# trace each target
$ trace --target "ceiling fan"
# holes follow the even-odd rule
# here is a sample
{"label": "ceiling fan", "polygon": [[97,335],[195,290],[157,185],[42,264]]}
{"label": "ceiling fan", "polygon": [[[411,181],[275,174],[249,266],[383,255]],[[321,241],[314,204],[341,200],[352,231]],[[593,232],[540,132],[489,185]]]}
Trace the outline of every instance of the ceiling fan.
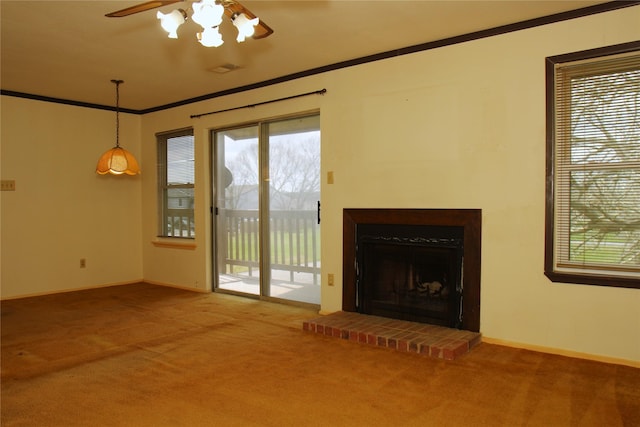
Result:
{"label": "ceiling fan", "polygon": [[[171,4],[183,2],[185,0],[152,0],[106,14],[105,17],[123,17],[157,8]],[[247,20],[252,20],[258,18],[239,2],[235,0],[215,0],[215,4],[224,7],[224,14],[232,21],[243,14]],[[262,39],[272,34],[273,30],[265,23],[260,18],[254,28],[254,33],[250,36],[254,39]]]}

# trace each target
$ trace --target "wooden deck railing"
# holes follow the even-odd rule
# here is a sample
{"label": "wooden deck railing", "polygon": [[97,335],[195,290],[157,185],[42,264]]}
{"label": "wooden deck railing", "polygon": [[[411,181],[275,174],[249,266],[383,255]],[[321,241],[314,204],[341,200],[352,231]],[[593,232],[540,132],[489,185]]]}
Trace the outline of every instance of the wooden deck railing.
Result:
{"label": "wooden deck railing", "polygon": [[172,237],[195,237],[194,214],[193,209],[167,209],[166,213],[168,225],[168,235]]}
{"label": "wooden deck railing", "polygon": [[[310,273],[314,284],[318,284],[320,271],[320,245],[319,228],[317,224],[317,213],[313,211],[271,211],[269,227],[270,237],[270,262],[272,270],[279,270],[288,272],[290,281],[294,283],[294,273]],[[240,267],[251,276],[259,269],[259,223],[258,212],[254,210],[219,210],[221,228],[217,231],[224,234],[218,242],[219,254],[218,266],[221,273],[229,274],[239,271],[236,267]]]}

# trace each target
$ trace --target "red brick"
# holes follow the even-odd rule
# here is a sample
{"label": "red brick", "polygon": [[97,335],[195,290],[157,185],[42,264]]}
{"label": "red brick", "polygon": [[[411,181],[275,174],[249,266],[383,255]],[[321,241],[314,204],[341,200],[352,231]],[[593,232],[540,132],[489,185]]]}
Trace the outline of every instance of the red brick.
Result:
{"label": "red brick", "polygon": [[424,355],[431,356],[431,347],[429,344],[425,343],[420,343],[418,346],[418,351],[419,353]]}
{"label": "red brick", "polygon": [[407,337],[413,335],[405,330],[397,333],[389,338],[396,343],[393,345],[388,345],[391,347],[404,352],[408,351],[408,344]]}
{"label": "red brick", "polygon": [[397,349],[397,340],[394,336],[387,338],[387,347],[393,349]]}
{"label": "red brick", "polygon": [[367,343],[371,345],[376,345],[377,343],[377,338],[375,335],[371,334],[367,334]]}
{"label": "red brick", "polygon": [[434,346],[430,346],[430,350],[429,354],[431,357],[442,358],[442,350],[440,347]]}
{"label": "red brick", "polygon": [[466,354],[469,350],[469,343],[466,341],[460,341],[456,343],[452,349],[452,360],[464,354]]}
{"label": "red brick", "polygon": [[469,349],[470,349],[481,343],[481,335],[479,334],[473,338],[469,341]]}

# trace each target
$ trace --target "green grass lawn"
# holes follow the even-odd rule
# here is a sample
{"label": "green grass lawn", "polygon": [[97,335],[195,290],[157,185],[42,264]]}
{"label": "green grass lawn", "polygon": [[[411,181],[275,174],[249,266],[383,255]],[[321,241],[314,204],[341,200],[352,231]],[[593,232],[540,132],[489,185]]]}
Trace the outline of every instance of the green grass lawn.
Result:
{"label": "green grass lawn", "polygon": [[598,264],[606,264],[613,265],[628,264],[628,259],[633,258],[638,259],[638,256],[633,257],[629,257],[628,248],[628,237],[619,233],[610,233],[604,236],[589,235],[584,233],[575,233],[571,235],[570,260],[575,261]]}
{"label": "green grass lawn", "polygon": [[[271,233],[270,248],[270,257],[272,263],[291,265],[298,265],[305,264],[320,260],[320,235],[317,230],[307,229],[306,242],[303,229],[298,233],[281,232],[275,233]],[[237,259],[243,261],[249,261],[258,262],[258,244],[257,233],[240,238],[236,235],[231,237],[228,242],[227,251],[230,259]],[[315,231],[315,243],[312,236]]]}

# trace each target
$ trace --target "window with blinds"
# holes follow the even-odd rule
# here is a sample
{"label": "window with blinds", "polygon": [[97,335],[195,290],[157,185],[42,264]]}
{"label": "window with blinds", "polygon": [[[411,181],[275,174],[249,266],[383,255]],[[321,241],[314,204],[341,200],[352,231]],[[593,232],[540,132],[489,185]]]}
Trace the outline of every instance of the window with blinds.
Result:
{"label": "window with blinds", "polygon": [[194,138],[192,129],[157,135],[158,145],[158,155],[159,225],[159,236],[170,237],[195,238],[194,207],[194,184],[195,180],[194,157]]}
{"label": "window with blinds", "polygon": [[547,58],[547,242],[545,273],[554,281],[630,287],[640,287],[640,47],[637,42],[611,48]]}

